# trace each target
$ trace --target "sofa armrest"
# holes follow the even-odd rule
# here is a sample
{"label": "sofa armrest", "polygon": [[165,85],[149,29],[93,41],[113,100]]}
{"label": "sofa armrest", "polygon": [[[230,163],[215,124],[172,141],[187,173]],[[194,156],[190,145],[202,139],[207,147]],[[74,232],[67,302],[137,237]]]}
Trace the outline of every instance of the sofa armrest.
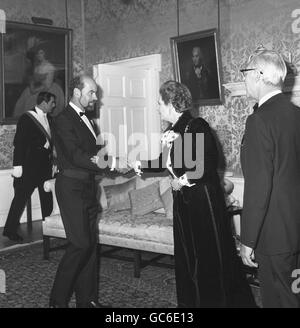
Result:
{"label": "sofa armrest", "polygon": [[53,179],[45,181],[44,186],[44,190],[47,192],[52,192],[53,205],[53,209],[51,215],[51,216],[54,215],[60,214],[60,212],[56,196],[55,189],[55,179]]}

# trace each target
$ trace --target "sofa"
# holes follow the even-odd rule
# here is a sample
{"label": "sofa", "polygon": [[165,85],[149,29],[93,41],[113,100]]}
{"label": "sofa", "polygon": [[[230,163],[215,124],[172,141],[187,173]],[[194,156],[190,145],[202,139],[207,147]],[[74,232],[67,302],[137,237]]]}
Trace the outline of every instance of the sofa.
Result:
{"label": "sofa", "polygon": [[[98,189],[97,197],[99,202],[98,225],[98,236],[99,244],[120,248],[125,248],[130,250],[130,258],[133,262],[134,276],[140,277],[141,268],[147,263],[156,264],[160,264],[154,261],[143,261],[142,255],[143,250],[155,254],[173,256],[174,252],[173,241],[173,200],[169,177],[148,177],[144,179],[135,176],[130,178],[116,177],[111,179],[101,177],[97,177]],[[52,192],[53,200],[53,210],[50,216],[46,217],[42,223],[43,239],[44,258],[49,260],[49,252],[55,248],[51,248],[51,239],[56,238],[65,239],[66,237],[55,193],[55,178],[45,182],[44,187],[46,191]],[[224,190],[228,193],[227,200],[232,217],[241,213],[241,209],[237,206],[236,201],[231,194],[234,186],[230,180],[224,179]],[[154,256],[155,259],[160,256]]]}
{"label": "sofa", "polygon": [[[142,251],[144,251],[172,256],[174,252],[173,245],[172,194],[168,177],[151,178],[143,179],[139,177],[127,178],[118,177],[113,179],[99,177],[97,180],[99,188],[98,189],[99,211],[98,216],[99,244],[121,248],[125,248],[130,250],[130,257],[133,262],[134,274],[135,277],[140,277],[141,267],[146,263],[142,258]],[[45,190],[52,193],[53,199],[53,210],[50,216],[46,217],[42,223],[43,239],[44,258],[49,259],[50,251],[58,247],[51,247],[51,239],[56,238],[65,239],[66,237],[55,193],[55,178],[45,182],[44,187]]]}

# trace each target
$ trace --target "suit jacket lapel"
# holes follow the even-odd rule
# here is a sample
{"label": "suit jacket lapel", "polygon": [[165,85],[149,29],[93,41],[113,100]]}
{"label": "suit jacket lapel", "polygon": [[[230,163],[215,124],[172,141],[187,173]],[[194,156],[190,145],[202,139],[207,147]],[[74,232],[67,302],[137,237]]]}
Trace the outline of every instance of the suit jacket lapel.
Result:
{"label": "suit jacket lapel", "polygon": [[77,123],[76,124],[80,125],[85,132],[85,134],[89,136],[94,141],[95,141],[95,137],[94,136],[83,120],[81,118],[69,104],[67,108],[68,110],[68,112],[72,118],[73,121]]}

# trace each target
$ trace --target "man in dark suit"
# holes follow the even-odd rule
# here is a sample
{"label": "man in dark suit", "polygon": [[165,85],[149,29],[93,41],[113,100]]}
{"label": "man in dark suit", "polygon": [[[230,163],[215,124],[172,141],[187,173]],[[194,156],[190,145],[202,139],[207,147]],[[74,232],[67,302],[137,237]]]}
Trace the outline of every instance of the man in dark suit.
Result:
{"label": "man in dark suit", "polygon": [[300,184],[300,109],[291,103],[287,97],[281,92],[287,69],[282,57],[274,51],[265,50],[256,53],[251,57],[244,72],[247,93],[249,97],[258,101],[259,108],[247,118],[244,142],[241,155],[242,165],[245,181],[243,209],[241,225],[241,254],[244,264],[258,268],[263,307],[300,307],[300,294],[293,290],[293,271],[300,268],[300,204],[299,200]]}
{"label": "man in dark suit", "polygon": [[51,119],[48,114],[52,112],[55,107],[55,95],[47,92],[40,92],[37,98],[37,104],[35,108],[24,113],[18,121],[14,142],[13,166],[14,188],[15,193],[4,228],[3,235],[7,237],[12,241],[21,242],[23,238],[17,232],[19,222],[27,202],[36,187],[38,187],[43,217],[50,215],[52,210],[52,196],[45,192],[43,188],[44,182],[52,177],[52,159],[53,149],[50,129]]}
{"label": "man in dark suit", "polygon": [[76,298],[76,306],[80,308],[87,308],[106,307],[98,302],[98,289],[97,246],[97,226],[98,203],[96,197],[96,188],[95,175],[106,169],[111,169],[116,166],[116,159],[110,156],[105,156],[101,164],[107,163],[105,169],[103,164],[101,169],[91,160],[97,153],[96,136],[91,122],[85,114],[92,109],[97,99],[97,86],[94,80],[86,75],[82,75],[73,79],[71,86],[72,97],[67,107],[56,117],[53,132],[59,171],[56,181],[56,194],[68,242],[68,247],[59,265],[50,297],[50,307],[67,307],[74,290]]}

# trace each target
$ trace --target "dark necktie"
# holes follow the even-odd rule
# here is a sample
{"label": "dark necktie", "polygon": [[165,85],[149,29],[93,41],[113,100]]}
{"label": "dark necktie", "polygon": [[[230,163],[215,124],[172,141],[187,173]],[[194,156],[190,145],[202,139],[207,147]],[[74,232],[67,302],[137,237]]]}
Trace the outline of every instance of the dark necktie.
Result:
{"label": "dark necktie", "polygon": [[84,116],[88,117],[87,116],[85,112],[80,112],[79,115],[80,113],[80,117]]}

